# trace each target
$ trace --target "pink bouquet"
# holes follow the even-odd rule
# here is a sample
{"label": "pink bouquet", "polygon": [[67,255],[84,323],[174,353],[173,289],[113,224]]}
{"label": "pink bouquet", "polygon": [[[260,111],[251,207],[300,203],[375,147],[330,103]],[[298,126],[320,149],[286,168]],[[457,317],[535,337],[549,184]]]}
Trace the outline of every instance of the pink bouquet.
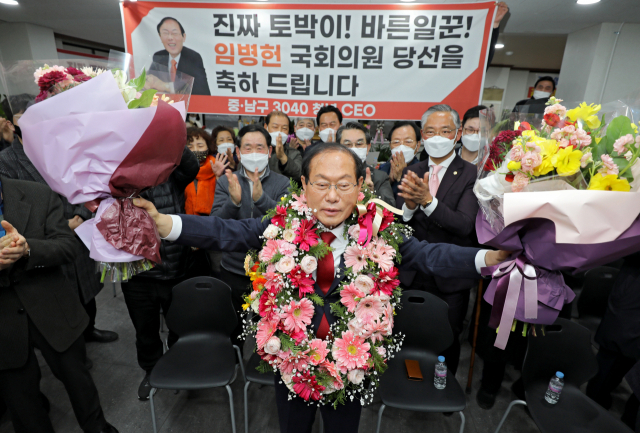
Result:
{"label": "pink bouquet", "polygon": [[36,70],[34,78],[40,89],[35,105],[29,107],[20,119],[25,152],[52,189],[67,198],[71,204],[83,204],[96,213],[95,218],[83,223],[76,231],[90,251],[90,256],[101,264],[102,280],[125,281],[135,274],[149,269],[160,261],[160,240],[152,220],[146,212],[134,206],[130,200],[145,190],[166,181],[179,162],[186,142],[186,130],[184,122],[186,111],[185,102],[174,102],[165,96],[158,95],[154,89],[142,90],[145,83],[145,72],[135,79],[127,81],[124,71],[46,65]]}

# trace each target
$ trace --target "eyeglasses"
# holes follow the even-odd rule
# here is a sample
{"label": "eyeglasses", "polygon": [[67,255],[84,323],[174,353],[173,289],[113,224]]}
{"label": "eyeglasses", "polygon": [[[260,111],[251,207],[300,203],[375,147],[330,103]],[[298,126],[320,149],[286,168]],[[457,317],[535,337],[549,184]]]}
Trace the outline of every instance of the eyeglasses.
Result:
{"label": "eyeglasses", "polygon": [[162,32],[161,30],[161,35],[164,37],[172,36],[175,37],[181,36],[181,33],[178,31],[171,31],[171,32],[163,30]]}
{"label": "eyeglasses", "polygon": [[397,139],[391,142],[391,144],[395,146],[399,145],[404,144],[410,147],[412,147],[415,145],[416,141],[412,139],[401,140]]}
{"label": "eyeglasses", "polygon": [[465,135],[476,134],[477,134],[479,133],[479,129],[465,127],[464,130],[463,129]]}
{"label": "eyeglasses", "polygon": [[448,136],[454,132],[455,131],[453,131],[449,129],[444,129],[439,132],[438,132],[431,130],[427,131],[423,131],[424,136],[428,137],[429,138],[436,136],[434,135],[439,135],[444,137]]}
{"label": "eyeglasses", "polygon": [[310,184],[315,191],[320,192],[330,192],[331,187],[335,187],[338,193],[343,193],[347,194],[353,192],[358,185],[347,182],[341,182],[334,185],[329,182],[323,181],[317,181]]}
{"label": "eyeglasses", "polygon": [[351,146],[365,146],[366,144],[366,140],[362,139],[359,140],[355,142],[355,143],[349,140],[344,140],[342,144],[348,147]]}

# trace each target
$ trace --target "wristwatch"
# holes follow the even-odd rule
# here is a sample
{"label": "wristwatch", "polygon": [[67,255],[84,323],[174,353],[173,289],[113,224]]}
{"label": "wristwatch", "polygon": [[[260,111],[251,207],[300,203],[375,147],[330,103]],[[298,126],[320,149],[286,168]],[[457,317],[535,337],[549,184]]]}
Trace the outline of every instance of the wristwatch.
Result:
{"label": "wristwatch", "polygon": [[424,208],[428,207],[433,201],[433,197],[432,199],[427,201],[423,206],[422,204],[423,208]]}

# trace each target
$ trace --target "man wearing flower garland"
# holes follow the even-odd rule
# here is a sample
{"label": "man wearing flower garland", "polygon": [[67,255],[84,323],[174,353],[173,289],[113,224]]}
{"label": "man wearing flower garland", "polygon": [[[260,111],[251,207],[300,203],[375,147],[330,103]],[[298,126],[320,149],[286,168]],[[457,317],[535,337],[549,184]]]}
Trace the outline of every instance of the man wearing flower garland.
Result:
{"label": "man wearing flower garland", "polygon": [[[391,334],[394,303],[400,298],[396,269],[388,258],[402,253],[402,267],[445,277],[477,277],[482,267],[495,265],[505,260],[509,253],[422,242],[406,235],[406,229],[397,224],[389,210],[380,211],[376,202],[367,200],[368,191],[361,192],[366,168],[354,153],[338,143],[326,143],[310,147],[305,154],[302,167],[302,190],[282,199],[283,205],[270,212],[271,220],[250,219],[232,221],[211,217],[159,214],[152,204],[142,199],[135,199],[134,203],[148,212],[155,221],[161,238],[182,244],[225,251],[245,251],[262,248],[255,271],[266,275],[258,308],[263,326],[258,328],[259,353],[280,369],[276,381],[276,399],[282,432],[310,432],[318,406],[307,402],[318,402],[327,432],[357,432],[362,405],[371,398],[363,380],[366,374],[375,383],[379,363],[384,363],[385,350],[396,351],[399,343]],[[366,271],[367,267],[385,269],[372,277]],[[393,346],[381,341],[385,335],[395,342]],[[361,332],[367,332],[370,338],[365,342]],[[278,331],[279,343],[271,339]],[[343,321],[350,316],[350,327]],[[261,236],[267,238],[263,248]],[[300,397],[292,398],[289,391]]]}

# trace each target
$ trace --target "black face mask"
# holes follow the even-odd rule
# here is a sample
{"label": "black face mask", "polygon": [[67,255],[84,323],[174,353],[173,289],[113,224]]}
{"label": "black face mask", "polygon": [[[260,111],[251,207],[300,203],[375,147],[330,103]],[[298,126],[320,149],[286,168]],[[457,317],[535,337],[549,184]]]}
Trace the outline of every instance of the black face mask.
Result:
{"label": "black face mask", "polygon": [[198,162],[203,163],[201,162],[205,161],[208,155],[208,151],[193,151],[193,152],[198,160]]}

